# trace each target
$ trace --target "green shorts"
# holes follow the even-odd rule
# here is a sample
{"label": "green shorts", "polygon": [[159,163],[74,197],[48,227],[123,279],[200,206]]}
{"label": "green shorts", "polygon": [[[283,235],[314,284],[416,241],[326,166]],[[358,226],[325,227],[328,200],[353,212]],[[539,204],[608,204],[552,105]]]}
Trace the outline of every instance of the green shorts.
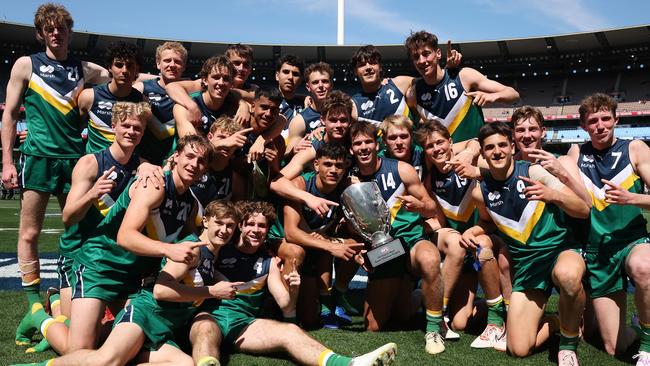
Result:
{"label": "green shorts", "polygon": [[204,304],[200,309],[200,311],[208,312],[216,322],[222,334],[223,338],[227,345],[234,345],[237,339],[245,329],[247,327],[256,320],[255,316],[245,311],[240,311],[221,306],[220,302],[210,302]]}
{"label": "green shorts", "polygon": [[79,158],[67,158],[63,159],[42,157],[24,154],[21,155],[20,179],[23,189],[32,190],[54,194],[68,193],[70,190],[72,172]]}
{"label": "green shorts", "polygon": [[645,243],[650,243],[650,238],[644,237],[624,246],[617,246],[597,252],[589,252],[585,253],[585,258],[587,270],[588,286],[590,290],[590,296],[593,298],[602,297],[615,292],[622,291],[627,289],[627,275],[625,271],[625,264],[627,256],[635,246]]}
{"label": "green shorts", "polygon": [[94,298],[102,300],[106,302],[112,302],[118,299],[125,299],[134,297],[138,292],[141,286],[142,278],[129,278],[128,276],[118,275],[112,272],[104,271],[100,271],[86,266],[77,262],[73,266],[74,275],[71,285],[73,289],[72,294],[72,299],[81,298]]}
{"label": "green shorts", "polygon": [[548,295],[550,295],[554,286],[552,278],[552,272],[560,253],[566,250],[573,250],[581,254],[581,249],[575,248],[559,247],[561,248],[552,248],[526,251],[524,255],[517,255],[514,251],[510,251],[511,259],[511,267],[513,272],[512,287],[512,292],[523,292],[526,290],[539,290],[543,291]]}
{"label": "green shorts", "polygon": [[169,344],[177,348],[181,348],[175,343],[175,331],[181,328],[193,319],[195,312],[195,308],[178,306],[179,307],[167,308],[159,306],[150,291],[142,290],[131,301],[115,318],[114,327],[122,323],[133,323],[139,326],[147,338],[144,343],[143,348],[153,351],[158,349],[165,344]]}
{"label": "green shorts", "polygon": [[59,289],[67,288],[71,287],[72,280],[74,277],[74,273],[73,268],[74,260],[71,258],[61,254],[57,261],[57,272],[59,280]]}

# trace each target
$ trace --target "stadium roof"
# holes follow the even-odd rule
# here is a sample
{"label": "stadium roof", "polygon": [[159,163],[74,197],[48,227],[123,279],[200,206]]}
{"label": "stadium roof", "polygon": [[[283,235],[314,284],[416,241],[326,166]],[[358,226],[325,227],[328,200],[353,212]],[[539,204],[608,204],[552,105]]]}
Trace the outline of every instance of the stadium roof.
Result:
{"label": "stadium roof", "polygon": [[[639,26],[580,33],[528,38],[463,42],[454,44],[453,47],[461,51],[464,57],[469,59],[486,58],[506,58],[529,55],[556,54],[590,50],[605,50],[650,44],[650,25]],[[253,45],[256,59],[273,59],[285,54],[295,54],[306,60],[314,60],[325,59],[331,62],[341,61],[346,62],[359,45],[344,46],[328,45]],[[141,46],[146,54],[153,54],[156,46],[166,40],[132,36],[114,35],[76,31],[70,48],[85,50],[104,50],[107,45],[116,40],[129,40]],[[0,26],[0,40],[5,47],[11,44],[36,44],[33,25],[1,21]],[[202,41],[180,40],[190,52],[190,57],[202,59],[224,51],[229,43],[222,43]],[[390,60],[403,59],[407,56],[402,45],[379,45],[384,59]],[[447,46],[442,44],[443,50]]]}

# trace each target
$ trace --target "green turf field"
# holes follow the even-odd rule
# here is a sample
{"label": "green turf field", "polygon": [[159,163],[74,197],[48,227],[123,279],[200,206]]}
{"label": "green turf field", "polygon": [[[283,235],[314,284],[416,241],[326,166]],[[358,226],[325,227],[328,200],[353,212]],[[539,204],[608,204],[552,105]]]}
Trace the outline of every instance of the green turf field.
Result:
{"label": "green turf field", "polygon": [[[522,360],[517,360],[493,350],[472,350],[469,346],[476,334],[462,334],[460,341],[447,343],[447,350],[442,354],[435,356],[427,355],[424,351],[423,331],[419,330],[377,333],[363,332],[362,318],[355,318],[352,325],[341,330],[319,330],[310,334],[335,351],[343,354],[358,355],[369,351],[387,342],[395,342],[398,346],[397,365],[413,365],[429,364],[450,365],[501,365],[506,364],[529,365],[545,365],[556,362],[558,338],[553,338],[546,347],[532,356]],[[38,362],[56,355],[51,351],[37,355],[24,353],[25,348],[16,346],[13,341],[15,328],[26,308],[26,298],[18,291],[0,291],[0,303],[3,307],[0,316],[0,364],[5,365],[18,362]],[[18,227],[18,200],[0,202],[0,252],[9,253],[15,252],[17,230],[4,230]],[[585,365],[622,365],[632,363],[632,353],[626,354],[621,360],[613,358],[592,345],[582,342],[578,350],[581,363]],[[45,223],[40,245],[41,252],[54,252],[59,234],[50,232],[62,229],[56,201],[52,200],[48,208],[48,216]],[[222,365],[277,365],[292,364],[287,359],[235,355],[223,357]],[[548,311],[556,311],[557,296],[551,296]],[[628,297],[628,319],[633,309],[632,297]],[[650,215],[645,216],[650,220]]]}

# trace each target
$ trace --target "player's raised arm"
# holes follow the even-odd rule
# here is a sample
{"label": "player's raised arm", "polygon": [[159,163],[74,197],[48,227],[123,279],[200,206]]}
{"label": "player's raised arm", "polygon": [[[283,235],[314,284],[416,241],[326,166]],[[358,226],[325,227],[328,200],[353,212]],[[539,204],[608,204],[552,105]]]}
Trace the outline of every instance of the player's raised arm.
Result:
{"label": "player's raised arm", "polygon": [[476,70],[471,68],[464,68],[459,72],[464,84],[468,86],[466,94],[474,98],[473,103],[482,107],[494,103],[499,103],[510,104],[519,100],[519,93],[513,88],[502,84],[496,81],[488,79],[487,77]]}

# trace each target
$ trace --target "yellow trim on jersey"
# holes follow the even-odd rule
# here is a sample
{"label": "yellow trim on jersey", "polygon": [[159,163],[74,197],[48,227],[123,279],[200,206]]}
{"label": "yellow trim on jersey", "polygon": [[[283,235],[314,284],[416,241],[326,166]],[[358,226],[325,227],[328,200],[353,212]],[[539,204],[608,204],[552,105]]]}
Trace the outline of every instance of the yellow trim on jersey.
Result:
{"label": "yellow trim on jersey", "polygon": [[471,204],[467,206],[465,210],[461,212],[456,212],[450,211],[444,208],[443,207],[443,212],[446,217],[455,220],[455,221],[468,222],[468,221],[472,215],[476,206],[475,204]]}
{"label": "yellow trim on jersey", "polygon": [[448,128],[447,128],[451,136],[453,134],[462,121],[466,116],[472,104],[473,98],[471,97],[465,97],[465,101],[462,107],[458,112],[451,123],[449,124]]}
{"label": "yellow trim on jersey", "polygon": [[49,90],[48,90],[43,86],[33,77],[29,80],[28,88],[32,90],[39,95],[49,104],[60,112],[65,115],[69,113],[72,110],[77,107],[76,103],[74,99],[67,101],[65,99],[55,95]]}
{"label": "yellow trim on jersey", "polygon": [[545,204],[542,200],[535,203],[535,201],[530,201],[528,205],[535,204],[535,207],[531,213],[527,214],[526,209],[517,223],[521,225],[521,224],[525,223],[519,232],[517,228],[512,227],[512,220],[499,215],[491,210],[488,211],[494,222],[499,229],[501,231],[513,239],[516,240],[525,245],[530,237],[533,229],[543,214],[545,208]]}
{"label": "yellow trim on jersey", "polygon": [[[581,172],[582,178],[588,192],[592,199],[592,203],[594,208],[599,211],[602,211],[610,205],[610,204],[605,201],[605,191],[608,186],[604,184],[602,188],[597,185],[585,174]],[[629,191],[630,188],[634,186],[635,182],[640,178],[634,171],[630,163],[615,176],[609,181],[620,186],[624,189]]]}
{"label": "yellow trim on jersey", "polygon": [[175,119],[162,123],[157,117],[153,116],[147,126],[152,133],[157,139],[161,140],[175,135],[175,123],[176,125]]}
{"label": "yellow trim on jersey", "polygon": [[471,196],[472,191],[476,185],[476,181],[470,182],[466,192],[458,206],[455,206],[449,203],[442,198],[440,196],[436,195],[437,200],[443,211],[444,215],[448,218],[458,221],[467,222],[472,215],[476,206],[476,205]]}

